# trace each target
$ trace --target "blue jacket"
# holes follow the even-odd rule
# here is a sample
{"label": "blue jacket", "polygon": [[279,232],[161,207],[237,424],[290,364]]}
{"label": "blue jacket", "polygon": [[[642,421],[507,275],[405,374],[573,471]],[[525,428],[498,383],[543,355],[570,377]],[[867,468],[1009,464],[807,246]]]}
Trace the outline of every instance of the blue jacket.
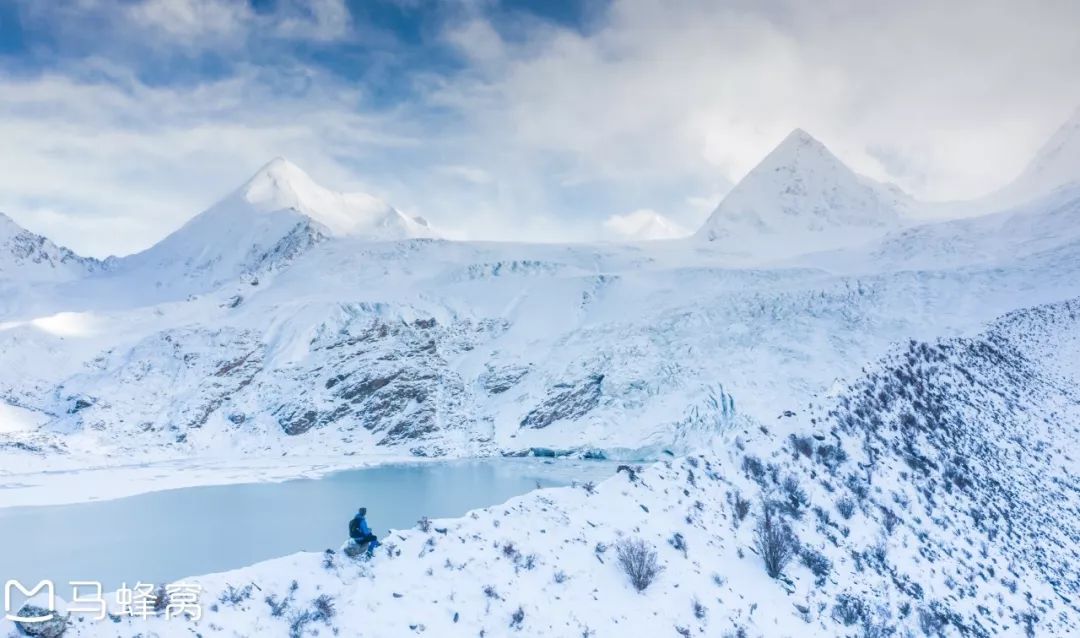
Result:
{"label": "blue jacket", "polygon": [[359,517],[359,524],[361,532],[366,535],[370,535],[371,531],[364,517]]}

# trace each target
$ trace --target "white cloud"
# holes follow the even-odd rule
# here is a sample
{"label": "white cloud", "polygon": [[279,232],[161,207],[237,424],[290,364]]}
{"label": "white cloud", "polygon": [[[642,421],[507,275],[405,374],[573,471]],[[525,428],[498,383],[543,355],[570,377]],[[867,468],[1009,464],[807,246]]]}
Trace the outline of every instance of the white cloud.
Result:
{"label": "white cloud", "polygon": [[275,39],[326,42],[342,39],[350,33],[352,18],[344,0],[276,0],[267,11],[255,11],[247,0],[82,0],[75,2],[39,2],[20,0],[24,20],[40,29],[54,30],[60,37],[61,46],[80,46],[89,51],[122,51],[131,56],[147,51],[179,50],[194,53],[205,51],[240,52],[254,41]]}
{"label": "white cloud", "polygon": [[568,159],[559,169],[564,182],[611,179],[661,181],[674,174],[698,181],[739,178],[793,127],[804,127],[865,173],[894,180],[928,198],[963,196],[987,192],[1016,174],[1033,151],[1080,100],[1075,68],[1080,68],[1080,42],[1074,28],[1080,21],[1080,4],[1053,1],[861,3],[838,0],[815,4],[786,0],[767,3],[692,1],[616,0],[605,18],[584,35],[571,29],[537,28],[526,38],[495,40],[494,29],[472,18],[449,36],[475,65],[466,80],[443,88],[439,99],[468,111],[487,136],[523,153],[555,154]]}
{"label": "white cloud", "polygon": [[194,38],[210,38],[215,39],[240,37],[254,18],[254,13],[248,4],[243,2],[223,2],[219,0],[148,0],[127,6],[127,14],[137,28],[152,29],[180,41],[189,41]]}
{"label": "white cloud", "polygon": [[316,74],[309,71],[310,89],[287,99],[274,91],[260,75],[250,74],[188,88],[148,87],[133,81],[127,84],[80,82],[61,75],[0,79],[0,148],[0,208],[33,231],[47,232],[54,241],[90,254],[124,253],[146,247],[242,182],[264,162],[277,155],[287,155],[333,187],[387,196],[380,183],[359,180],[349,160],[363,161],[391,151],[416,147],[419,142],[407,134],[407,124],[388,123],[387,117],[356,112],[357,92],[336,85],[323,90]]}
{"label": "white cloud", "polygon": [[482,168],[471,166],[454,164],[456,165],[445,165],[437,167],[437,170],[448,175],[454,176],[473,184],[482,185],[491,183],[493,178],[489,172]]}
{"label": "white cloud", "polygon": [[604,230],[614,239],[627,240],[657,240],[674,239],[688,236],[691,232],[653,210],[643,209],[624,214],[617,214],[609,216],[603,223]]}
{"label": "white cloud", "polygon": [[[247,54],[254,38],[350,42],[369,35],[340,0],[282,0],[267,14],[230,0],[146,0],[140,3],[81,0],[75,3],[21,2],[28,21],[55,30],[57,41],[100,54],[86,63],[37,76],[0,73],[0,211],[85,253],[125,252],[146,246],[235,186],[271,156],[285,154],[330,188],[365,190],[427,219],[454,237],[531,240],[594,240],[618,231],[603,222],[610,210],[659,210],[684,229],[694,230],[730,187],[794,127],[806,128],[856,169],[931,198],[969,196],[993,190],[1013,176],[1080,101],[1080,39],[1075,37],[1080,4],[1043,0],[882,3],[772,1],[616,0],[581,28],[563,28],[531,18],[493,19],[488,1],[462,2],[431,43],[456,48],[466,69],[451,73],[418,72],[410,81],[408,101],[377,111],[364,100],[369,83],[352,83],[288,60],[288,53],[274,49],[275,66],[256,66]],[[159,54],[169,46],[190,55],[208,49],[227,57],[235,68],[225,78],[174,86],[146,85],[134,70],[144,51]],[[93,17],[110,22],[111,39],[85,29]]]}

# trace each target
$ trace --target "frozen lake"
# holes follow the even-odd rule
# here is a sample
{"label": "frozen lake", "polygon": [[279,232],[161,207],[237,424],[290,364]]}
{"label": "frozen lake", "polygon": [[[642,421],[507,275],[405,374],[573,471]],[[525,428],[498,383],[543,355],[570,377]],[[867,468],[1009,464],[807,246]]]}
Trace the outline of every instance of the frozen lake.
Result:
{"label": "frozen lake", "polygon": [[201,574],[225,571],[296,552],[338,548],[347,537],[347,524],[359,506],[367,506],[369,524],[381,539],[389,529],[411,528],[422,515],[434,518],[459,516],[470,510],[497,504],[535,488],[566,485],[573,481],[599,481],[614,473],[615,465],[609,462],[568,460],[494,459],[484,460],[386,465],[334,473],[321,478],[174,489],[103,501],[49,506],[0,508],[0,580],[15,579],[27,584],[50,578],[59,585],[75,580],[101,581],[107,591],[136,581],[161,583]]}

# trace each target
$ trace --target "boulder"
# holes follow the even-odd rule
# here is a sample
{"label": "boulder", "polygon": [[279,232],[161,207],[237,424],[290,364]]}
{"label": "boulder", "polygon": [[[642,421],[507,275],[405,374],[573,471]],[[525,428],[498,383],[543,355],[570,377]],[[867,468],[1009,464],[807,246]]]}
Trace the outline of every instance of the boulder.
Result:
{"label": "boulder", "polygon": [[58,638],[64,635],[68,627],[70,613],[67,609],[64,601],[58,597],[54,599],[51,610],[49,600],[44,594],[40,594],[27,600],[14,615],[24,618],[39,618],[46,617],[50,619],[40,622],[27,622],[13,621],[21,635],[39,638]]}

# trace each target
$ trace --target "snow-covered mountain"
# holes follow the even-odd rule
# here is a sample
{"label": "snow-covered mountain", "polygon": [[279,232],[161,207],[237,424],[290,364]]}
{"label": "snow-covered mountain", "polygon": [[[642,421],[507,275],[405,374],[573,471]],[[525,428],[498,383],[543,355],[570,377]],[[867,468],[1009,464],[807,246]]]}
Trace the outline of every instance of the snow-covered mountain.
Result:
{"label": "snow-covered mountain", "polygon": [[678,224],[657,212],[647,209],[643,209],[623,215],[613,215],[606,220],[603,225],[605,230],[615,238],[624,241],[646,241],[676,239],[688,236],[688,232]]}
{"label": "snow-covered mountain", "polygon": [[[135,451],[146,457],[327,452],[361,453],[387,449],[415,455],[471,455],[601,451],[610,456],[653,458],[663,450],[691,451],[740,420],[771,421],[778,400],[809,399],[902,340],[964,333],[1006,310],[1080,295],[1080,243],[1074,240],[1075,200],[1039,200],[1007,216],[938,224],[895,233],[876,244],[808,258],[791,268],[733,269],[726,250],[682,242],[587,245],[541,245],[428,241],[429,227],[368,196],[331,194],[285,160],[275,160],[242,187],[148,251],[62,286],[35,286],[31,305],[20,292],[0,303],[0,356],[13,363],[0,377],[0,397],[36,425],[0,437],[8,467],[22,467],[48,455],[53,466],[119,462]],[[901,224],[910,199],[855,175],[808,135],[797,130],[735,189],[699,236],[725,228],[739,237],[732,249],[754,250],[755,242],[800,239],[800,251],[882,234]]]}
{"label": "snow-covered mountain", "polygon": [[1014,181],[998,192],[988,197],[988,201],[998,201],[1000,206],[1011,206],[1050,194],[1059,188],[1080,183],[1080,106],[1072,115],[1039,150],[1023,171]]}
{"label": "snow-covered mountain", "polygon": [[205,288],[212,288],[240,275],[253,276],[282,267],[315,245],[329,238],[355,238],[378,241],[437,236],[424,219],[408,217],[379,199],[363,193],[344,194],[331,191],[317,184],[301,169],[283,158],[276,158],[259,170],[248,182],[157,244],[144,252],[119,260],[117,270],[153,277],[156,285],[176,286],[178,282],[195,282]]}
{"label": "snow-covered mountain", "polygon": [[856,245],[882,235],[901,226],[914,204],[912,199],[894,186],[876,182],[853,172],[821,143],[802,130],[796,129],[733,188],[696,234],[697,238],[710,242],[720,250],[768,259]]}
{"label": "snow-covered mountain", "polygon": [[70,250],[55,244],[47,238],[33,233],[21,227],[5,214],[0,213],[0,280],[37,281],[54,281],[82,277],[101,268],[102,263],[92,258],[78,256]]}

